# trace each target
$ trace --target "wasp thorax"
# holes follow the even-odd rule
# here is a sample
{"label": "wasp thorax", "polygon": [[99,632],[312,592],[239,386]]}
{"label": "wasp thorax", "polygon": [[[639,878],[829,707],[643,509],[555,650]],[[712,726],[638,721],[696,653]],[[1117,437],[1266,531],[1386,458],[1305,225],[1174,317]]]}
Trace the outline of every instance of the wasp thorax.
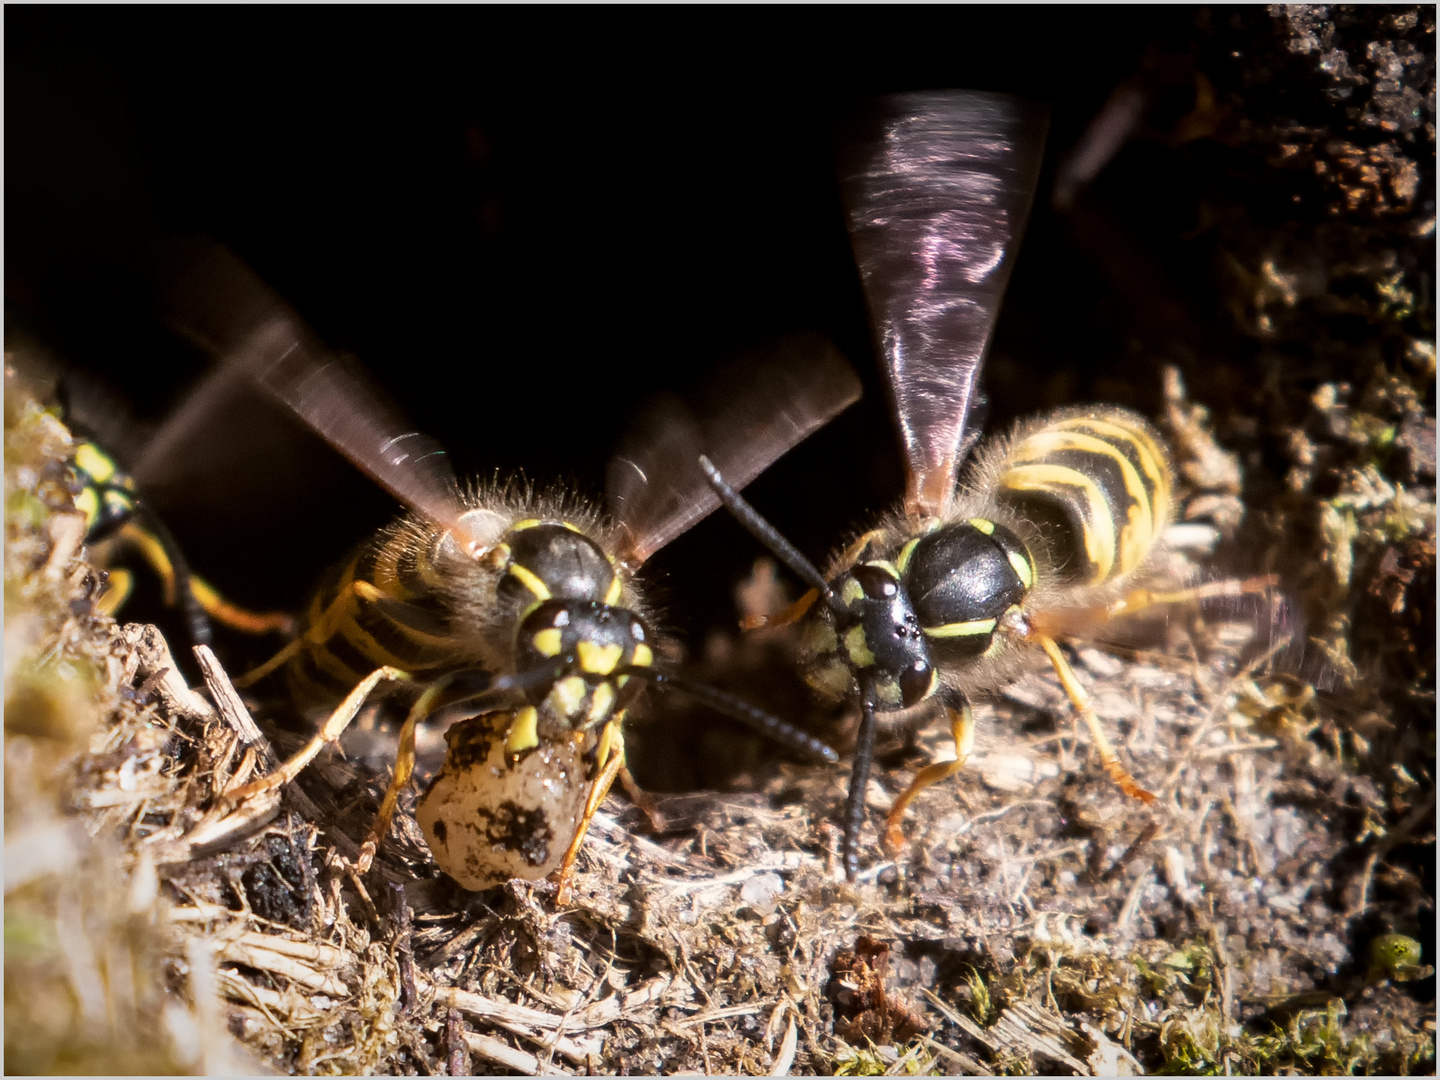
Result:
{"label": "wasp thorax", "polygon": [[506,556],[505,574],[496,588],[501,599],[525,602],[555,598],[597,601],[612,604],[618,601],[622,586],[613,563],[596,543],[569,523],[533,520],[519,522],[507,533],[501,545]]}
{"label": "wasp thorax", "polygon": [[535,687],[527,694],[534,705],[566,727],[576,730],[609,720],[634,695],[633,676],[628,669],[649,667],[653,657],[644,623],[630,610],[588,600],[551,599],[536,604],[520,623],[516,641],[516,664],[519,671],[534,670],[548,665],[560,669],[553,682]]}
{"label": "wasp thorax", "polygon": [[915,541],[905,556],[905,578],[917,613],[928,639],[945,642],[951,656],[982,656],[990,647],[1001,616],[1022,603],[1034,581],[1034,564],[1023,542],[1008,528],[986,519],[979,518],[946,526]]}

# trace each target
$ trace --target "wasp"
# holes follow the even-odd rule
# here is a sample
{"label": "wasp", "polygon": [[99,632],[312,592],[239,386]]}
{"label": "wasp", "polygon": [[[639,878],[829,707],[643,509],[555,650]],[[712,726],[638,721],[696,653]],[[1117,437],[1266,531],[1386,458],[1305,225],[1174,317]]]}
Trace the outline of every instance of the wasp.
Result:
{"label": "wasp", "polygon": [[[104,615],[115,617],[133,593],[136,574],[125,564],[138,557],[159,579],[164,606],[181,611],[192,643],[209,645],[213,639],[211,620],[249,634],[293,631],[293,619],[281,613],[251,611],[232,603],[201,577],[192,572],[178,541],[160,516],[142,498],[136,476],[85,426],[71,402],[76,386],[73,377],[53,375],[59,411],[74,438],[63,482],[84,522],[84,541],[95,564],[106,569],[95,607]],[[53,365],[36,346],[26,341],[27,367],[36,367],[45,383],[44,370]],[[6,383],[21,376],[7,358]],[[81,396],[110,398],[96,385]],[[90,406],[90,412],[100,407],[98,401]]]}
{"label": "wasp", "polygon": [[618,776],[643,808],[648,805],[625,766],[623,718],[646,684],[669,684],[815,758],[839,760],[826,744],[718,689],[692,683],[658,664],[653,616],[635,574],[651,555],[720,505],[694,463],[702,450],[723,459],[746,481],[857,398],[859,382],[827,340],[800,338],[755,361],[748,391],[726,397],[701,421],[673,399],[661,399],[646,409],[608,466],[608,515],[576,498],[498,482],[463,491],[438,444],[411,429],[354,367],[325,352],[288,308],[230,254],[215,250],[194,276],[185,308],[213,324],[193,329],[405,504],[410,512],[365,544],[325,580],[306,609],[295,641],[244,680],[251,683],[283,667],[301,699],[339,701],[308,744],[273,773],[232,794],[236,804],[289,782],[349,724],[373,689],[386,682],[413,701],[400,732],[397,766],[359,864],[367,868],[414,768],[415,727],[422,719],[449,720],[446,761],[419,800],[416,817],[440,868],[466,888],[481,889],[515,877],[535,880],[557,871],[562,898],[590,820]]}
{"label": "wasp", "polygon": [[772,622],[799,622],[803,675],[823,697],[860,702],[861,720],[843,823],[845,873],[853,880],[877,723],[938,707],[949,717],[956,759],[923,768],[888,812],[883,844],[893,853],[903,848],[902,815],[920,791],[962,769],[975,744],[970,698],[1001,688],[1026,669],[1049,662],[1088,729],[1104,769],[1126,794],[1148,803],[1155,796],[1136,782],[1113,748],[1059,643],[1146,608],[1234,592],[1253,583],[1218,582],[1196,589],[1147,589],[1173,509],[1174,476],[1161,436],[1139,414],[1107,405],[1067,409],[1027,422],[978,450],[958,484],[959,469],[974,440],[966,431],[974,387],[1035,186],[1045,129],[1044,109],[1011,97],[946,91],[884,98],[858,119],[842,159],[842,184],[853,245],[874,318],[908,468],[904,504],[839,552],[823,575],[736,493],[713,462],[701,464],[728,509],[812,589]]}

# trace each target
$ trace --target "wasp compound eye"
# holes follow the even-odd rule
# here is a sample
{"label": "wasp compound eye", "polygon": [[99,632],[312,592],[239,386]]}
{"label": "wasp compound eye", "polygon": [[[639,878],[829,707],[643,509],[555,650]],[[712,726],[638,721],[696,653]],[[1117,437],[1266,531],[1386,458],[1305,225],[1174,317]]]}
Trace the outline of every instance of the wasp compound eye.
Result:
{"label": "wasp compound eye", "polygon": [[924,660],[916,660],[914,664],[900,674],[899,683],[904,707],[908,708],[926,699],[933,690],[935,679],[934,668]]}
{"label": "wasp compound eye", "polygon": [[853,568],[852,575],[862,588],[867,598],[874,600],[886,600],[895,596],[899,587],[897,579],[883,568],[872,565],[861,565]]}

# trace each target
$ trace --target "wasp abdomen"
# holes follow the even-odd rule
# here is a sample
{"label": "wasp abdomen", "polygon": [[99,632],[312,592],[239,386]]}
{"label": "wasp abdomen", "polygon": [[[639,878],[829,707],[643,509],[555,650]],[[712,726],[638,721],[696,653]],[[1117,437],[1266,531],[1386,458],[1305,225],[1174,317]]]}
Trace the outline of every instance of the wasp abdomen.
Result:
{"label": "wasp abdomen", "polygon": [[1102,414],[1065,415],[1021,437],[1011,449],[999,480],[998,499],[1020,519],[1029,522],[1044,536],[1057,576],[1074,583],[1097,584],[1128,574],[1143,563],[1169,519],[1172,478],[1167,456],[1149,425],[1136,414],[1108,408]]}

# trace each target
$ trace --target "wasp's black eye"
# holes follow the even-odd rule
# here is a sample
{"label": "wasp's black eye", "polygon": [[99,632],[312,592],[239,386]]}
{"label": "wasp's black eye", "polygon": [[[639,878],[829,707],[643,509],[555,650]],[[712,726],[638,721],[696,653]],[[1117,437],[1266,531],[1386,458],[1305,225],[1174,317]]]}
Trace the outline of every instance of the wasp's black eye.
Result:
{"label": "wasp's black eye", "polygon": [[894,597],[898,589],[898,582],[894,577],[879,567],[864,565],[853,568],[852,575],[861,586],[867,597],[873,600],[882,600]]}
{"label": "wasp's black eye", "polygon": [[917,660],[914,665],[908,668],[900,675],[899,682],[904,706],[909,707],[927,698],[931,692],[934,682],[933,668],[924,660]]}

